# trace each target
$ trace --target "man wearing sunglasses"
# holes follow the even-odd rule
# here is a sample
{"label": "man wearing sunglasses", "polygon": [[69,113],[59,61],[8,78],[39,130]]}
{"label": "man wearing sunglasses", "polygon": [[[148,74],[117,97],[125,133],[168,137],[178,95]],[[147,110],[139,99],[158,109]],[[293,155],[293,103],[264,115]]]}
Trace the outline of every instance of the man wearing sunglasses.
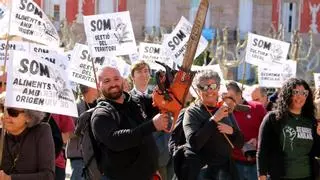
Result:
{"label": "man wearing sunglasses", "polygon": [[222,104],[218,102],[220,83],[220,78],[218,74],[210,69],[196,74],[193,83],[199,95],[199,99],[187,108],[184,115],[183,124],[183,128],[186,139],[186,147],[185,154],[186,158],[184,167],[182,169],[185,176],[181,179],[194,180],[198,178],[200,170],[203,166],[207,165],[207,169],[205,171],[204,179],[227,180],[238,180],[236,170],[231,157],[232,149],[226,138],[226,136],[235,147],[242,147],[243,143],[243,138],[242,134],[239,130],[233,117],[228,104]]}
{"label": "man wearing sunglasses", "polygon": [[261,103],[253,101],[246,101],[242,96],[242,91],[238,85],[235,81],[231,81],[226,84],[227,88],[229,94],[235,98],[235,103],[248,106],[248,111],[240,111],[235,108],[234,115],[239,126],[242,132],[243,132],[245,144],[243,148],[235,148],[233,152],[233,157],[236,162],[236,164],[239,174],[239,180],[257,180],[256,157],[257,139],[260,125],[266,113],[265,109]]}

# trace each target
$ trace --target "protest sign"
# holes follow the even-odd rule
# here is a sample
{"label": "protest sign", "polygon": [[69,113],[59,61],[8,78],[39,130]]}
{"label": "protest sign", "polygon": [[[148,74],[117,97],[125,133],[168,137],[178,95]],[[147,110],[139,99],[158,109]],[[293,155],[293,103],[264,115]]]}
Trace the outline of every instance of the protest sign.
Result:
{"label": "protest sign", "polygon": [[[175,28],[170,35],[165,38],[162,44],[164,52],[166,57],[170,57],[178,66],[182,65],[184,54],[187,48],[187,43],[189,39],[190,33],[191,35],[192,25],[186,18],[182,17],[181,18],[178,24]],[[202,36],[201,35],[200,40],[195,55],[194,59],[195,58],[201,54],[206,48],[208,43],[206,39]]]}
{"label": "protest sign", "polygon": [[[85,45],[76,43],[75,45],[71,56],[69,68],[69,73],[68,75],[70,80],[75,82],[81,84],[94,88],[96,88],[96,86],[93,69],[94,69],[96,73],[106,62],[106,58],[105,56],[97,57],[92,57],[89,52],[89,47]],[[92,61],[94,62],[94,68],[93,68]]]}
{"label": "protest sign", "polygon": [[120,12],[107,14],[94,15],[88,16],[84,16],[84,25],[88,43],[92,55],[97,57],[104,56],[112,56],[132,54],[137,52],[136,44],[132,26],[128,10],[124,12]]}
{"label": "protest sign", "polygon": [[0,2],[0,36],[2,36],[8,33],[9,21],[10,12],[9,11],[9,6],[7,4]]}
{"label": "protest sign", "polygon": [[54,48],[47,46],[42,45],[34,43],[30,43],[30,49],[29,51],[32,56],[40,57],[45,60],[54,64],[59,55],[65,55],[61,49],[59,48]]}
{"label": "protest sign", "polygon": [[9,60],[12,53],[11,49],[12,50],[28,52],[29,50],[29,44],[28,42],[16,41],[9,41],[8,47],[7,45],[6,47],[6,41],[4,40],[0,40],[0,66],[3,66],[4,64],[5,56],[5,52],[6,48],[8,48],[7,60]]}
{"label": "protest sign", "polygon": [[160,65],[155,62],[157,61],[161,62],[167,65],[171,68],[173,68],[173,61],[169,58],[171,57],[166,57],[162,49],[162,45],[149,43],[140,43],[139,48],[139,60],[143,60],[149,64],[151,66],[155,67],[157,70],[162,69],[163,66]]}
{"label": "protest sign", "polygon": [[294,78],[296,75],[296,69],[297,65],[296,61],[289,60],[285,60],[282,64],[272,64],[269,66],[259,66],[258,69],[258,77],[259,85],[263,87],[274,87],[272,88],[282,87],[282,85],[286,80],[290,78]]}
{"label": "protest sign", "polygon": [[137,61],[139,60],[139,54],[137,53],[133,53],[135,54],[129,54],[129,58],[132,65],[133,64]]}
{"label": "protest sign", "polygon": [[46,61],[38,57],[33,56],[28,53],[22,52],[14,52],[10,58],[8,66],[7,87],[7,91],[5,105],[9,107],[15,107],[35,110],[58,114],[60,114],[77,117],[78,115],[77,109],[73,93],[69,86],[66,70],[62,62],[67,60],[60,59],[63,57],[59,57],[54,63]]}
{"label": "protest sign", "polygon": [[111,66],[116,67],[119,71],[122,77],[127,78],[128,78],[130,74],[130,70],[131,66],[128,64],[122,59],[117,58],[113,58],[113,59],[110,60],[112,61],[108,61],[111,63]]}
{"label": "protest sign", "polygon": [[314,77],[315,87],[316,89],[320,88],[320,73],[314,73]]}
{"label": "protest sign", "polygon": [[268,63],[276,63],[280,64],[287,59],[287,56],[289,49],[290,44],[286,42],[281,41],[258,35],[250,33],[248,33],[248,39],[247,44],[245,61],[248,63],[259,66]]}
{"label": "protest sign", "polygon": [[58,34],[54,26],[46,15],[38,5],[34,1],[30,0],[23,0],[19,1],[15,0],[12,3],[12,8],[10,24],[10,30],[9,35],[15,35],[20,36],[29,40],[35,41],[49,46],[58,47],[60,39]]}

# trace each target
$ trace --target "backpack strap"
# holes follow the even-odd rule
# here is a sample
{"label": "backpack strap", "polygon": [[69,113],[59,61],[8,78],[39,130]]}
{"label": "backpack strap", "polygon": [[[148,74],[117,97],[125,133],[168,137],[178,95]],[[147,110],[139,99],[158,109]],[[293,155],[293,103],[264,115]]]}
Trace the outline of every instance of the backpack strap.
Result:
{"label": "backpack strap", "polygon": [[110,103],[106,101],[103,101],[99,102],[95,108],[95,109],[91,117],[91,121],[96,114],[96,109],[100,108],[104,108],[108,111],[106,112],[110,112],[112,116],[113,119],[117,121],[118,125],[120,124],[120,115],[118,111],[119,110],[116,110],[114,106]]}

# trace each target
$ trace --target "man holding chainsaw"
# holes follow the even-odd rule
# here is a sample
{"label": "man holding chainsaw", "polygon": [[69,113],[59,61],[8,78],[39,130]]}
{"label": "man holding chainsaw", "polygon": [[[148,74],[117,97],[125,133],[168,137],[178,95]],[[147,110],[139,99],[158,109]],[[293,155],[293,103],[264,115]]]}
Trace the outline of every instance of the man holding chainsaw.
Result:
{"label": "man holding chainsaw", "polygon": [[208,165],[205,174],[205,179],[222,180],[237,180],[237,171],[231,156],[233,146],[241,148],[243,144],[243,136],[238,128],[231,112],[233,108],[227,106],[235,106],[229,103],[218,103],[218,93],[220,86],[220,78],[218,74],[211,70],[199,72],[195,77],[193,83],[196,87],[200,98],[186,110],[183,121],[183,129],[185,133],[186,141],[186,160],[182,171],[188,173],[188,175],[182,179],[189,180],[196,180],[202,167]]}
{"label": "man holding chainsaw", "polygon": [[[153,137],[152,132],[164,130],[168,125],[168,116],[158,114],[151,120],[147,120],[143,110],[134,97],[123,91],[123,79],[116,68],[106,66],[98,74],[98,86],[101,93],[101,98],[98,103],[98,108],[93,112],[91,122],[93,134],[101,152],[101,169],[108,180],[129,179],[136,179],[147,180],[151,179],[158,167],[157,159],[158,155],[157,148]],[[108,102],[109,103],[108,108],[104,108]]]}

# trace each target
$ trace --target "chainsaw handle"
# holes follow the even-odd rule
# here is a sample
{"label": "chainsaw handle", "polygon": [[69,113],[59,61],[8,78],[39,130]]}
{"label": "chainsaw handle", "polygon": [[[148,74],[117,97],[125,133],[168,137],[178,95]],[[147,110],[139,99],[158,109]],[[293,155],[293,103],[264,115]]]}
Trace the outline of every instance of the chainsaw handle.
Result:
{"label": "chainsaw handle", "polygon": [[174,114],[171,112],[166,111],[162,111],[161,114],[167,114],[169,119],[169,121],[166,129],[162,130],[167,133],[171,133],[173,130],[175,126],[176,120],[174,117]]}

